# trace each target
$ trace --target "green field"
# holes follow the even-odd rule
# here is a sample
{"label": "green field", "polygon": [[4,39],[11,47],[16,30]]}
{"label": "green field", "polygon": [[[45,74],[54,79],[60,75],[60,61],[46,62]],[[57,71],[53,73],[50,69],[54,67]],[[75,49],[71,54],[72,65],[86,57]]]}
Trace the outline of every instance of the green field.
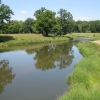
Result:
{"label": "green field", "polygon": [[23,46],[21,45],[35,44],[40,43],[38,44],[43,43],[45,43],[59,41],[67,41],[70,39],[66,37],[68,36],[56,36],[56,37],[52,35],[50,35],[47,37],[46,37],[41,34],[0,34],[0,47],[16,46],[21,46],[19,45]]}
{"label": "green field", "polygon": [[71,33],[70,36],[74,38],[77,37],[84,37],[93,38],[100,39],[100,33]]}

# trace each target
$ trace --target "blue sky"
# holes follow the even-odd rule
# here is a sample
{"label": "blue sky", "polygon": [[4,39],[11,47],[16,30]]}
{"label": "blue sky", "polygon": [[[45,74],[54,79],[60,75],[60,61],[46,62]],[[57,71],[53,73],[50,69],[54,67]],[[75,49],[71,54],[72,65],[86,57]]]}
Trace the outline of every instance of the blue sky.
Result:
{"label": "blue sky", "polygon": [[10,7],[13,11],[15,15],[13,17],[12,15],[12,20],[26,20],[24,19],[31,17],[29,18],[34,18],[33,13],[34,15],[34,12],[42,7],[46,7],[45,8],[56,12],[59,11],[60,8],[66,9],[68,11],[73,15],[74,20],[100,20],[100,0],[2,0],[2,3],[6,5],[10,6]]}

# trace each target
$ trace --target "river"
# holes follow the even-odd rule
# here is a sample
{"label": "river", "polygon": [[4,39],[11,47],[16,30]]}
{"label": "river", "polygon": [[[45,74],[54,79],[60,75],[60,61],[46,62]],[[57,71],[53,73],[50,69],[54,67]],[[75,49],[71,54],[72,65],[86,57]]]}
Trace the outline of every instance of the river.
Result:
{"label": "river", "polygon": [[80,53],[77,47],[75,42],[73,42],[69,41],[71,42],[55,43],[51,43],[47,45],[41,46],[38,48],[34,49],[33,47],[29,49],[26,46],[26,49],[13,50],[5,51],[0,52],[0,100],[54,100],[68,90],[69,87],[66,80],[67,80],[67,78],[68,74],[72,73],[73,69],[75,64],[79,62],[83,57]]}

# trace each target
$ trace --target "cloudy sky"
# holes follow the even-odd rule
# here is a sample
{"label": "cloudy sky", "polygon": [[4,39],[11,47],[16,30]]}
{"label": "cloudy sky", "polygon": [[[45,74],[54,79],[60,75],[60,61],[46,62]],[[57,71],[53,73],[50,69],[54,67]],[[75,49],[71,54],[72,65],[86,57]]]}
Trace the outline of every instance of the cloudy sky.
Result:
{"label": "cloudy sky", "polygon": [[66,9],[68,11],[73,15],[74,20],[100,20],[100,0],[2,0],[2,3],[6,5],[10,6],[10,7],[13,11],[15,15],[13,17],[12,15],[12,20],[26,20],[24,19],[31,17],[29,18],[34,18],[33,13],[34,15],[34,12],[42,7],[46,7],[45,8],[56,12],[59,11],[60,8]]}

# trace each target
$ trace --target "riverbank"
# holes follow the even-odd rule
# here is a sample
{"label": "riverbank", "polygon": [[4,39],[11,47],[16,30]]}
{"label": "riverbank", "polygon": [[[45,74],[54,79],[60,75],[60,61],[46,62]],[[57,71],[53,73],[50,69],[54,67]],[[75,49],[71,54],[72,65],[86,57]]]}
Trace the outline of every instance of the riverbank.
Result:
{"label": "riverbank", "polygon": [[97,44],[92,42],[85,42],[83,43],[78,43],[78,45],[77,45],[80,51],[83,55],[84,57],[79,63],[75,65],[73,73],[68,76],[67,79],[68,84],[69,82],[70,87],[69,92],[64,94],[63,96],[59,97],[59,99],[57,100],[100,100],[100,45]]}
{"label": "riverbank", "polygon": [[42,36],[44,35],[38,34],[0,34],[0,48],[15,46],[19,46],[32,44],[36,44],[40,43],[38,44],[43,43],[53,42],[64,41],[68,41],[69,39],[69,37],[65,36],[56,36],[50,35],[47,37]]}
{"label": "riverbank", "polygon": [[100,33],[71,33],[70,35],[69,33],[70,37],[74,38],[81,37],[94,38],[100,40]]}
{"label": "riverbank", "polygon": [[96,33],[70,33],[72,34],[68,34],[63,36],[55,36],[52,34],[51,34],[47,37],[46,37],[41,34],[0,34],[0,48],[10,47],[17,46],[23,46],[24,45],[25,46],[31,44],[38,44],[51,42],[66,41],[67,41],[74,38],[79,37],[89,37],[93,38],[100,39],[100,34]]}

